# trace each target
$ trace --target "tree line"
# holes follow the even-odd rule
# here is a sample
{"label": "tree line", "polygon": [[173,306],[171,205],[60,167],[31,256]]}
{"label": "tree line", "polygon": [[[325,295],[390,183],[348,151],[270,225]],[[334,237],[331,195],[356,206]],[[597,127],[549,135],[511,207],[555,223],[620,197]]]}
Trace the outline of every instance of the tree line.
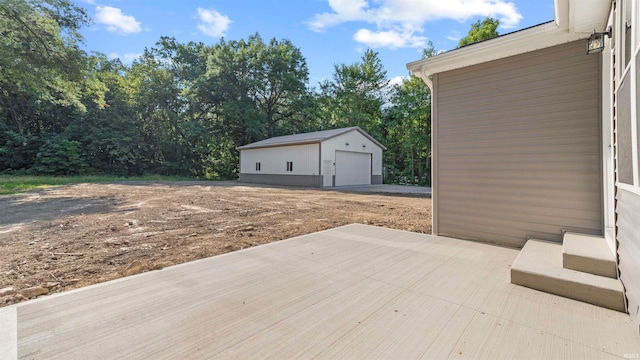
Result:
{"label": "tree line", "polygon": [[[78,31],[92,22],[85,10],[68,0],[5,0],[0,5],[0,173],[64,175],[85,174],[105,174],[127,176],[158,174],[233,180],[238,174],[238,146],[274,136],[358,125],[388,147],[384,160],[386,180],[430,183],[430,91],[421,80],[410,75],[399,84],[391,86],[377,52],[368,49],[356,63],[334,65],[332,78],[324,80],[316,87],[310,86],[306,61],[299,48],[286,39],[263,40],[258,33],[241,40],[221,40],[211,46],[200,42],[179,43],[175,38],[163,37],[129,65],[98,53],[88,54],[80,48],[82,38]],[[424,57],[436,54],[432,45],[424,51]]]}

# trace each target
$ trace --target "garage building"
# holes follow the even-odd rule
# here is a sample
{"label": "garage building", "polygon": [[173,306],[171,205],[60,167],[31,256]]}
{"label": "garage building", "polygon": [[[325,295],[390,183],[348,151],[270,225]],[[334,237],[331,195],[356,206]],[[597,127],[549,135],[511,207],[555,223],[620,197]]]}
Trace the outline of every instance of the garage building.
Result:
{"label": "garage building", "polygon": [[359,127],[351,127],[276,137],[238,147],[240,154],[240,171],[239,180],[243,182],[294,186],[323,187],[354,185],[381,184],[383,179],[382,174],[382,154],[385,147]]}

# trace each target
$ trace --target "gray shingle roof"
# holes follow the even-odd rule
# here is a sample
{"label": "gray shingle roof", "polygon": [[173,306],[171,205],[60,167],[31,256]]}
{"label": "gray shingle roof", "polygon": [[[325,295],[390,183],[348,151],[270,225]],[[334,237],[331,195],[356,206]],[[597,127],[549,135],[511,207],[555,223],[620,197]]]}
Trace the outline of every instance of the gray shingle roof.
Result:
{"label": "gray shingle roof", "polygon": [[254,148],[271,147],[285,145],[289,145],[321,142],[330,138],[355,130],[361,133],[383,149],[387,149],[385,147],[359,127],[352,127],[328,130],[306,133],[274,137],[238,147],[238,150]]}

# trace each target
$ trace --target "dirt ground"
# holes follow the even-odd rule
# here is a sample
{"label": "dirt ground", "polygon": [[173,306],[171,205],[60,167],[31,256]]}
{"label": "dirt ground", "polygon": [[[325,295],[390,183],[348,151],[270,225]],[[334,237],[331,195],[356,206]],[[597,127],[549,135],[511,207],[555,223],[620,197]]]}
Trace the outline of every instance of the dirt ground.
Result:
{"label": "dirt ground", "polygon": [[423,197],[363,194],[312,189],[254,186],[232,182],[134,182],[128,183],[70,185],[14,195],[0,196],[0,307],[39,296],[72,289],[156,269],[352,223],[362,223],[422,233],[431,233],[431,200]]}

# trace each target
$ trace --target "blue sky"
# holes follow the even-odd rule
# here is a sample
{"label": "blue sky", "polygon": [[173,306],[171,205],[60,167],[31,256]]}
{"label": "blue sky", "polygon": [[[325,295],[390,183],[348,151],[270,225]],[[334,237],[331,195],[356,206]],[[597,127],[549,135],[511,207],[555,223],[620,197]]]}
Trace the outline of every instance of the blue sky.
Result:
{"label": "blue sky", "polygon": [[227,40],[245,39],[257,31],[266,42],[271,38],[288,39],[301,50],[307,61],[310,73],[310,85],[315,86],[324,78],[331,78],[334,64],[357,62],[368,47],[377,51],[390,79],[408,75],[405,63],[419,59],[427,41],[431,39],[437,50],[449,50],[455,47],[460,37],[466,36],[472,22],[490,15],[501,20],[501,34],[553,20],[553,0],[278,0],[215,0],[211,1],[189,0],[75,0],[77,4],[87,10],[95,23],[81,31],[85,39],[85,50],[103,53],[110,57],[119,57],[126,63],[139,56],[145,48],[154,46],[161,36],[175,37],[179,42],[195,41],[211,45],[216,43],[223,37]]}

